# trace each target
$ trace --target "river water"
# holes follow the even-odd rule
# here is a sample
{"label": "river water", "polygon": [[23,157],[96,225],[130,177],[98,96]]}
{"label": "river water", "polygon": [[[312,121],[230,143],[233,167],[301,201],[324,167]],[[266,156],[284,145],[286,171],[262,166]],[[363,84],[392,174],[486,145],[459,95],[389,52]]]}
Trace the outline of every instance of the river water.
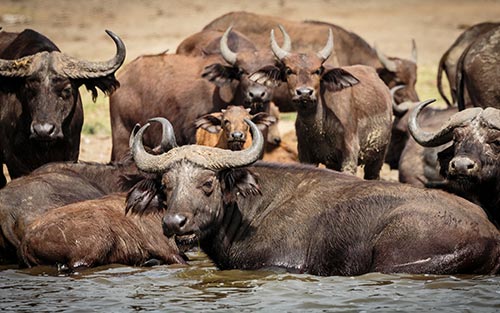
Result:
{"label": "river water", "polygon": [[69,275],[60,275],[53,267],[38,267],[30,269],[23,269],[4,267],[0,268],[0,312],[127,312],[148,311],[167,312],[328,312],[500,312],[500,276],[446,276],[424,275],[390,275],[375,273],[354,277],[321,277],[303,274],[293,274],[278,270],[242,271],[237,270],[221,271],[216,269],[203,253],[192,251],[189,255],[191,261],[189,266],[169,265],[145,268],[114,265],[89,269]]}

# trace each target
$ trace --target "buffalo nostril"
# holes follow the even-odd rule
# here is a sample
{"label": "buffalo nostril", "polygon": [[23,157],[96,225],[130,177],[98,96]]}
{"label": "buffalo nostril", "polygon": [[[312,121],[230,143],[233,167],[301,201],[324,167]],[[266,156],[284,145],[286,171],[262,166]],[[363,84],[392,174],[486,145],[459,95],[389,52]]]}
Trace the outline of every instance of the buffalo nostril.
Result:
{"label": "buffalo nostril", "polygon": [[297,96],[311,96],[313,93],[313,89],[307,87],[303,87],[301,88],[297,88],[296,91]]}
{"label": "buffalo nostril", "polygon": [[42,124],[38,123],[36,124],[34,124],[33,129],[36,134],[37,135],[41,137],[49,137],[54,133],[55,127],[53,124],[45,123]]}
{"label": "buffalo nostril", "polygon": [[255,95],[251,92],[249,92],[249,97],[253,98],[254,96]]}
{"label": "buffalo nostril", "polygon": [[262,92],[260,96],[262,98],[264,98],[266,96],[266,92]]}
{"label": "buffalo nostril", "polygon": [[243,133],[241,132],[233,132],[232,134],[231,132],[231,137],[234,139],[242,139],[243,137]]}
{"label": "buffalo nostril", "polygon": [[279,138],[274,138],[273,140],[275,145],[279,145],[281,143],[281,139]]}
{"label": "buffalo nostril", "polygon": [[181,214],[167,214],[163,219],[163,230],[164,234],[168,237],[170,237],[177,233],[179,233],[186,224],[188,220],[186,216]]}

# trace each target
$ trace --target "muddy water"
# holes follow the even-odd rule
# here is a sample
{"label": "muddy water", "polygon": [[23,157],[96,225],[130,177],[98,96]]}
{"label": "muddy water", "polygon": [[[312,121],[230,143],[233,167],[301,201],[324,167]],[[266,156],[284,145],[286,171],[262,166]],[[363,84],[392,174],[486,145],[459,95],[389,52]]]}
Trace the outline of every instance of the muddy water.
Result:
{"label": "muddy water", "polygon": [[208,311],[225,312],[369,312],[500,312],[500,276],[462,276],[388,275],[375,273],[354,277],[320,277],[308,275],[292,274],[277,270],[269,271],[218,271],[204,254],[193,252],[188,256],[193,260],[189,266],[159,266],[148,268],[117,266],[100,267],[68,275],[58,275],[54,268],[41,267],[25,270],[5,267],[0,269],[0,311],[11,312],[129,312],[139,311],[178,312],[204,312]]}

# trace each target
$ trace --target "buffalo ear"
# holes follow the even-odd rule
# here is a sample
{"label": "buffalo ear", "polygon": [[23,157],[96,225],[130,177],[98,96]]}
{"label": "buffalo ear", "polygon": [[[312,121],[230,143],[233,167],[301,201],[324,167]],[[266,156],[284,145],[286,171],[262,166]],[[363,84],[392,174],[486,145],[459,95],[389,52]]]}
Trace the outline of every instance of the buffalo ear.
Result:
{"label": "buffalo ear", "polygon": [[201,128],[211,133],[218,133],[221,131],[222,119],[222,115],[223,114],[220,112],[209,114],[202,116],[195,120],[194,124],[196,128]]}
{"label": "buffalo ear", "polygon": [[282,82],[287,81],[279,68],[275,66],[266,66],[255,72],[249,75],[250,80],[259,84],[269,87],[276,87]]}
{"label": "buffalo ear", "polygon": [[258,183],[257,176],[247,169],[241,168],[243,169],[231,169],[220,172],[220,179],[223,183],[223,193],[225,196],[225,202],[232,202],[236,201],[238,194],[244,197],[251,195],[257,195],[261,193]]}
{"label": "buffalo ear", "polygon": [[238,73],[238,69],[233,67],[223,65],[219,63],[217,63],[210,65],[206,66],[201,74],[202,78],[206,79],[215,84],[216,86],[221,87],[228,84],[233,80],[239,78]]}
{"label": "buffalo ear", "polygon": [[276,117],[269,114],[265,112],[261,112],[256,114],[252,117],[252,122],[258,126],[262,125],[268,127],[273,124],[277,122],[277,121]]}
{"label": "buffalo ear", "polygon": [[340,68],[334,68],[326,71],[322,76],[321,81],[322,85],[326,87],[328,91],[334,92],[339,91],[346,88],[352,87],[360,82],[358,79],[348,72]]}
{"label": "buffalo ear", "polygon": [[95,103],[98,95],[97,88],[98,88],[106,95],[111,95],[116,89],[120,87],[120,82],[116,79],[114,74],[111,74],[104,77],[95,78],[89,79],[82,79],[76,80],[77,86],[85,85],[86,89],[92,94],[92,99]]}
{"label": "buffalo ear", "polygon": [[163,211],[163,205],[164,195],[161,191],[161,187],[156,179],[147,178],[139,182],[130,189],[127,195],[126,201],[125,214],[130,213],[140,215],[149,214]]}

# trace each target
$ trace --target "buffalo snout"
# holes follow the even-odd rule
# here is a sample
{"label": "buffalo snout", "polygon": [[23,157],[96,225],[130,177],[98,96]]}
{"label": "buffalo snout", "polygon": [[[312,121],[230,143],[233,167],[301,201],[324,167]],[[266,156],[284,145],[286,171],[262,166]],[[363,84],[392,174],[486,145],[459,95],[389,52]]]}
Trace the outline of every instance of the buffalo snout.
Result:
{"label": "buffalo snout", "polygon": [[256,83],[252,83],[248,88],[247,93],[247,101],[250,103],[265,103],[270,101],[271,99],[271,94],[266,86],[261,85]]}
{"label": "buffalo snout", "polygon": [[62,139],[63,137],[62,132],[58,131],[58,129],[54,124],[48,123],[32,123],[31,128],[31,133],[30,138],[40,140],[45,140],[49,141],[51,140]]}
{"label": "buffalo snout", "polygon": [[191,218],[190,214],[186,213],[180,214],[182,213],[176,213],[174,214],[168,214],[164,216],[162,226],[164,235],[170,238],[177,234],[177,235],[181,235],[187,232],[186,227],[188,225]]}
{"label": "buffalo snout", "polygon": [[465,156],[457,156],[450,161],[449,168],[449,173],[452,175],[475,176],[478,174],[479,170],[479,163],[470,158]]}

